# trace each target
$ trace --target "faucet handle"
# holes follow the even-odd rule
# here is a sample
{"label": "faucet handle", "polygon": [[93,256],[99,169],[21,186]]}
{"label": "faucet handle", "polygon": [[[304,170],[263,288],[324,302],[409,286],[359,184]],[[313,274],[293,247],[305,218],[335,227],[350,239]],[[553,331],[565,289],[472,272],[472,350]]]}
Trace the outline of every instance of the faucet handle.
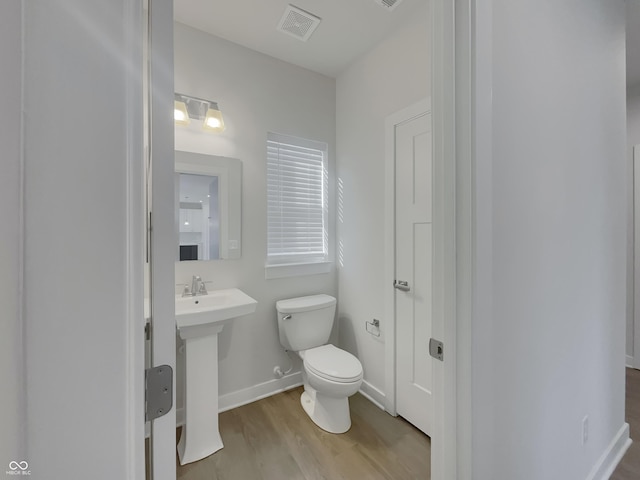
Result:
{"label": "faucet handle", "polygon": [[190,286],[187,284],[176,284],[176,286],[181,286],[182,288],[182,297],[189,296],[193,295],[192,294]]}
{"label": "faucet handle", "polygon": [[200,281],[199,286],[198,294],[201,295],[207,295],[208,293],[206,287],[206,283],[210,283],[212,282],[208,282]]}

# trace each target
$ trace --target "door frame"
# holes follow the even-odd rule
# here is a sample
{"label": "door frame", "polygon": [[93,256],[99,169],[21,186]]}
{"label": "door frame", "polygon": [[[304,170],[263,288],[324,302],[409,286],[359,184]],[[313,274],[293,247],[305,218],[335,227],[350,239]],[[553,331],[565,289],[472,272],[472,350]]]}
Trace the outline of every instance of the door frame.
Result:
{"label": "door frame", "polygon": [[[459,112],[460,125],[469,127],[458,139],[456,132],[456,97],[473,97],[472,60],[473,51],[469,39],[473,33],[474,15],[471,8],[473,0],[432,0],[431,15],[432,94],[433,98],[432,115],[434,142],[434,176],[443,174],[443,184],[433,183],[440,190],[433,195],[443,196],[447,201],[443,215],[446,227],[443,237],[449,247],[442,259],[444,268],[441,287],[447,293],[440,306],[448,322],[441,326],[446,358],[434,379],[445,387],[436,391],[437,399],[434,410],[438,411],[432,442],[432,458],[431,475],[433,480],[469,477],[471,432],[470,397],[460,406],[457,398],[470,391],[470,315],[467,311],[458,322],[455,304],[460,303],[468,307],[471,302],[470,285],[466,282],[456,300],[456,270],[468,281],[473,269],[469,255],[456,253],[456,209],[458,209],[458,240],[464,241],[462,247],[469,247],[473,228],[470,207],[475,201],[470,200],[471,157],[468,150],[472,136],[473,113],[469,104]],[[140,385],[137,367],[144,351],[144,338],[134,327],[135,318],[130,320],[131,341],[128,346],[129,369],[127,373],[131,394],[126,400],[133,419],[140,419],[140,399],[145,397]],[[137,479],[140,471],[140,449],[138,439],[144,438],[144,422],[134,421],[128,445],[132,477]],[[387,235],[386,254],[393,245],[388,240],[390,219],[387,205],[385,209]],[[388,328],[386,350],[395,343],[394,328]],[[390,413],[395,413],[395,393],[386,397]],[[139,300],[132,298],[131,314],[140,310]],[[140,274],[135,269],[129,272],[131,283],[135,284]],[[456,145],[463,147],[462,161],[456,157]],[[172,54],[172,46],[166,44],[164,54]],[[389,276],[386,264],[387,280],[393,281],[393,268]],[[457,322],[461,331],[461,339],[456,338]],[[395,353],[386,359],[395,365]],[[456,378],[456,363],[459,363],[460,377]],[[456,190],[456,175],[459,175],[460,188]],[[134,201],[130,205],[133,216],[136,206]],[[135,242],[136,234],[132,232],[130,239]],[[456,419],[459,410],[464,418]],[[389,296],[394,293],[389,283]],[[456,30],[456,19],[461,27]],[[457,436],[463,443],[457,445]],[[462,203],[467,206],[460,211]],[[389,382],[387,365],[387,387]]]}
{"label": "door frame", "polygon": [[149,0],[148,69],[149,144],[151,187],[150,258],[150,323],[151,367],[167,365],[172,369],[173,385],[171,409],[162,416],[151,421],[151,433],[149,450],[152,480],[176,480],[176,474],[176,390],[175,265],[177,238],[175,226],[174,181],[175,170],[174,121],[171,114],[174,96],[173,31],[173,0]]}
{"label": "door frame", "polygon": [[633,294],[633,327],[633,355],[631,358],[631,367],[640,369],[640,292],[638,287],[640,287],[640,193],[640,154],[640,144],[633,147],[633,226],[634,238],[633,242],[634,246],[633,251],[634,255]]}
{"label": "door frame", "polygon": [[[144,242],[146,237],[145,228],[145,199],[143,155],[143,106],[141,100],[143,93],[142,67],[137,75],[133,74],[126,78],[127,117],[130,121],[127,126],[127,194],[126,245],[124,253],[127,260],[127,272],[124,286],[126,303],[126,321],[125,326],[127,339],[124,376],[127,394],[125,408],[127,429],[125,443],[127,447],[125,463],[128,479],[143,479],[145,475],[145,411],[144,370],[145,366],[144,351]],[[125,28],[126,34],[125,41],[131,56],[127,59],[132,65],[143,66],[143,46],[141,41],[143,34],[143,1],[128,3]]]}

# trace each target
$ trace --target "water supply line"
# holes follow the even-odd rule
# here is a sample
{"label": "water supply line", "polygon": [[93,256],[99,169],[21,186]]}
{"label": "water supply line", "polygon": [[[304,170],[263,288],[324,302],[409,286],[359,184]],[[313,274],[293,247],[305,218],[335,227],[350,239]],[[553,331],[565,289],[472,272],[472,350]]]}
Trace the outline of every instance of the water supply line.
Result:
{"label": "water supply line", "polygon": [[290,374],[294,367],[293,362],[289,354],[289,350],[285,349],[285,353],[286,353],[291,365],[290,366],[286,371],[283,371],[279,365],[275,366],[273,370],[274,375],[279,378],[283,378],[284,376]]}

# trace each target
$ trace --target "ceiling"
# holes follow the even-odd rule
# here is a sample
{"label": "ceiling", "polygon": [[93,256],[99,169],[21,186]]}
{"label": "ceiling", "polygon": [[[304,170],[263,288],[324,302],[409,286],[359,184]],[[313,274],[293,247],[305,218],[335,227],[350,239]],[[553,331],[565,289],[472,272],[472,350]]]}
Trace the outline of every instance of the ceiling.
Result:
{"label": "ceiling", "polygon": [[[426,14],[425,6],[429,0],[399,0],[392,11],[371,0],[174,0],[174,16],[175,20],[254,50],[334,78],[356,59],[368,51],[393,31],[416,14]],[[322,19],[320,24],[310,38],[305,42],[276,30],[286,8],[290,3]]]}
{"label": "ceiling", "polygon": [[[372,0],[174,0],[174,16],[177,21],[290,63],[333,77],[338,75],[357,58],[366,52],[414,15],[424,11],[421,7],[429,0],[401,0],[391,12]],[[627,86],[640,86],[640,0],[629,0],[627,4]],[[275,30],[289,2],[298,7],[321,18],[321,23],[308,41],[304,42]]]}

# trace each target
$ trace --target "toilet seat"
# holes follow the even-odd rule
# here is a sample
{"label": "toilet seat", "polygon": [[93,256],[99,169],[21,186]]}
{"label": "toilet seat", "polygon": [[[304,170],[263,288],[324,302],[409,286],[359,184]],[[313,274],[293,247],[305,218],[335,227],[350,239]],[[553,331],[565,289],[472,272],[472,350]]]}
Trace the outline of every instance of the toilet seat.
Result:
{"label": "toilet seat", "polygon": [[300,353],[304,360],[303,365],[307,371],[327,380],[339,383],[352,383],[361,380],[363,372],[361,363],[356,357],[349,353],[330,344],[310,349]]}

